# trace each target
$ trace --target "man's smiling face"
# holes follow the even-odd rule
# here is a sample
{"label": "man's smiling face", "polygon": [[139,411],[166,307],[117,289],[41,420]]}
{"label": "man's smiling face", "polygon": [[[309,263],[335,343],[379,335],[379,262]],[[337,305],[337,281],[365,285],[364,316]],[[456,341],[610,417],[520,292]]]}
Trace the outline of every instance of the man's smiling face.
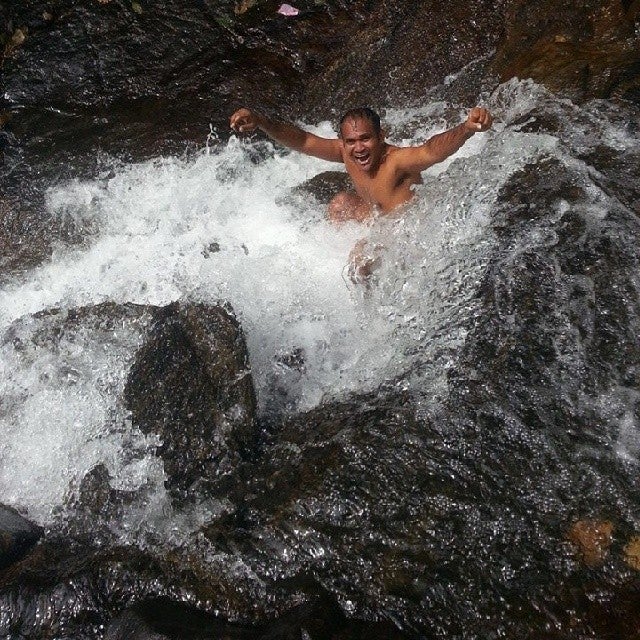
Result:
{"label": "man's smiling face", "polygon": [[380,164],[386,148],[383,132],[377,133],[372,122],[364,118],[349,118],[343,122],[341,129],[341,139],[346,158],[350,159],[355,165],[365,172],[370,173],[376,170]]}

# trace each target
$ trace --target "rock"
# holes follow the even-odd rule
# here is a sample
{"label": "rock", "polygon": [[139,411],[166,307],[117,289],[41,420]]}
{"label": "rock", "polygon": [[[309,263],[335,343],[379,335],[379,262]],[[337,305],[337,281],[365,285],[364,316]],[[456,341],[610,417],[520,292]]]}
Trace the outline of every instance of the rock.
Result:
{"label": "rock", "polygon": [[288,611],[274,621],[252,626],[228,622],[185,604],[164,600],[155,600],[136,603],[113,620],[107,629],[105,640],[181,640],[185,638],[192,640],[209,640],[213,638],[232,638],[236,640],[292,640],[300,638],[311,640],[365,640],[372,637],[378,640],[401,640],[407,637],[389,623],[374,623],[354,620],[348,621],[335,601],[326,594]]}
{"label": "rock", "polygon": [[353,184],[347,173],[335,171],[327,171],[319,174],[299,185],[292,190],[295,194],[314,196],[320,204],[328,204],[339,191],[353,191]]}
{"label": "rock", "polygon": [[51,255],[53,241],[55,237],[74,245],[81,241],[81,231],[87,232],[87,229],[82,230],[70,219],[62,220],[53,218],[48,214],[43,214],[32,202],[25,205],[13,199],[0,197],[0,282],[6,278],[33,267]]}
{"label": "rock", "polygon": [[14,509],[4,505],[0,505],[0,569],[7,567],[24,557],[43,535],[44,530],[23,517]]}
{"label": "rock", "polygon": [[209,640],[213,638],[233,638],[239,640],[257,640],[258,636],[255,630],[245,625],[228,623],[202,611],[183,603],[179,603],[168,600],[151,600],[137,603],[127,609],[110,623],[106,631],[105,640],[180,640],[186,638],[190,640]]}
{"label": "rock", "polygon": [[612,523],[608,521],[584,520],[579,520],[572,525],[567,534],[567,538],[576,548],[578,555],[585,564],[592,567],[597,566],[603,563],[608,553],[613,540],[613,532],[614,528]]}
{"label": "rock", "polygon": [[[0,628],[32,637],[48,637],[89,630],[109,640],[203,640],[211,638],[234,638],[238,640],[289,640],[296,638],[350,640],[363,640],[372,637],[382,640],[401,640],[407,636],[390,623],[348,620],[333,596],[312,581],[302,589],[293,584],[289,594],[281,593],[282,602],[271,603],[271,611],[267,612],[237,576],[235,581],[206,570],[206,566],[185,566],[182,556],[163,550],[156,554],[131,547],[114,547],[106,549],[56,533],[51,535],[23,562],[0,573],[0,609],[3,615]],[[251,621],[242,623],[230,621],[231,616]],[[45,605],[49,615],[36,615]],[[220,611],[227,611],[228,620]]]}
{"label": "rock", "polygon": [[[99,305],[66,310],[54,309],[18,320],[11,325],[2,338],[3,344],[10,344],[17,350],[17,362],[28,368],[34,360],[51,353],[56,363],[44,379],[43,393],[65,394],[84,405],[88,395],[104,410],[100,400],[105,392],[113,399],[106,401],[112,406],[102,430],[134,436],[138,428],[162,441],[158,453],[164,460],[167,483],[171,488],[187,490],[194,482],[214,478],[248,455],[257,444],[258,432],[255,417],[255,396],[242,332],[229,307],[177,303],[165,308],[131,304],[104,303]],[[87,517],[114,514],[133,498],[125,492],[113,491],[109,485],[109,469],[104,466],[108,461],[86,443],[89,457],[87,474],[72,500],[80,500],[76,505]],[[69,447],[83,446],[67,433]],[[146,456],[154,450],[149,443],[150,452],[138,451],[133,456]],[[22,400],[16,399],[12,410],[19,412]],[[80,478],[68,478],[72,484],[80,483]],[[77,342],[84,346],[78,351],[74,346]]]}
{"label": "rock", "polygon": [[[13,55],[3,60],[4,93],[1,103],[16,113],[12,129],[43,165],[36,143],[53,134],[55,154],[90,152],[97,146],[106,151],[148,157],[164,150],[183,151],[186,140],[204,144],[210,124],[227,132],[229,114],[242,103],[289,112],[296,102],[304,76],[333,55],[332,42],[340,41],[358,27],[358,12],[363,0],[349,4],[336,0],[311,5],[299,20],[285,21],[263,2],[236,14],[233,2],[200,2],[187,5],[179,0],[164,2],[161,6],[120,1],[83,3],[76,0],[55,0],[47,5],[48,20],[43,18],[43,5],[35,0],[28,0],[5,10],[4,25],[28,30],[28,36]],[[50,104],[65,105],[53,119],[47,109]]]}
{"label": "rock", "polygon": [[624,153],[604,145],[598,145],[596,148],[582,155],[583,159],[595,168],[602,175],[595,177],[596,183],[612,196],[616,197],[640,217],[640,186],[636,177],[635,168],[640,165],[640,152],[634,150]]}
{"label": "rock", "polygon": [[640,571],[640,536],[636,536],[631,538],[624,548],[624,559],[627,564],[635,570]]}
{"label": "rock", "polygon": [[479,58],[490,54],[497,44],[503,28],[505,2],[485,0],[475,4],[471,16],[468,4],[461,2],[449,2],[445,9],[434,0],[417,4],[408,0],[398,0],[377,5],[351,39],[345,40],[325,69],[319,69],[316,81],[308,84],[303,103],[303,111],[325,119],[330,114],[337,116],[352,107],[368,105],[378,110],[388,106],[415,104],[424,101],[425,91]]}
{"label": "rock", "polygon": [[353,191],[353,184],[347,173],[336,171],[325,171],[309,179],[292,189],[289,194],[282,199],[283,202],[305,202],[312,196],[317,202],[323,205],[328,205],[335,195],[342,191]]}
{"label": "rock", "polygon": [[73,536],[79,539],[86,539],[93,544],[111,545],[115,543],[114,524],[121,521],[125,510],[145,501],[147,487],[143,486],[135,490],[127,491],[111,488],[113,478],[105,464],[99,463],[84,475],[77,491],[72,494],[65,507],[65,523],[64,528],[66,535]]}
{"label": "rock", "polygon": [[504,81],[512,77],[533,78],[555,92],[579,101],[595,97],[605,98],[616,97],[640,102],[640,75],[638,71],[640,60],[640,36],[637,30],[640,13],[637,3],[614,0],[589,0],[578,5],[568,0],[543,0],[517,0],[509,4],[505,25],[505,35],[497,49],[492,68]]}
{"label": "rock", "polygon": [[[154,554],[131,547],[100,548],[87,541],[82,542],[64,534],[50,533],[44,541],[21,563],[4,570],[0,575],[0,610],[2,614],[0,631],[11,629],[13,633],[22,633],[28,637],[45,637],[60,636],[72,629],[86,633],[88,628],[96,636],[101,625],[106,626],[116,612],[125,610],[132,600],[173,599],[189,601],[214,598],[220,607],[224,603],[229,604],[241,594],[231,586],[225,586],[214,576],[209,575],[206,584],[190,569],[186,569],[183,560],[171,553]],[[46,607],[49,615],[40,615],[42,607]]]}
{"label": "rock", "polygon": [[157,452],[164,461],[168,487],[186,491],[196,482],[226,473],[258,445],[258,433],[255,416],[255,395],[242,331],[229,308],[192,304],[174,303],[156,313],[154,325],[144,345],[137,353],[129,374],[124,394],[126,404],[132,413],[133,423],[146,433],[158,434],[163,441]]}

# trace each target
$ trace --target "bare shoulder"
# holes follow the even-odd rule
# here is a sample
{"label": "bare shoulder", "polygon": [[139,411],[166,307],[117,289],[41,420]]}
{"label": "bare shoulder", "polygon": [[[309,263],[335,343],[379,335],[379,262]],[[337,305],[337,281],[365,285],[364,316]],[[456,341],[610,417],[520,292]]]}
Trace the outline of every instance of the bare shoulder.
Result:
{"label": "bare shoulder", "polygon": [[387,144],[387,147],[385,155],[385,163],[389,164],[390,166],[397,167],[401,166],[405,155],[405,147],[400,147],[395,145]]}
{"label": "bare shoulder", "polygon": [[400,171],[411,173],[422,171],[433,163],[428,149],[424,145],[401,147],[389,145],[388,154],[388,159],[393,167]]}

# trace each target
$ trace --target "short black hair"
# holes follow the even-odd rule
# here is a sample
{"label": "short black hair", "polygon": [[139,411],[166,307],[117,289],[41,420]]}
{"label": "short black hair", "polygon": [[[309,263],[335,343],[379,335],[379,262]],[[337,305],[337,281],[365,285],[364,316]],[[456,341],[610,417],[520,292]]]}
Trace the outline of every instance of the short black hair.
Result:
{"label": "short black hair", "polygon": [[339,124],[339,130],[341,135],[342,126],[347,119],[364,119],[369,121],[373,126],[375,132],[378,136],[381,132],[381,123],[379,115],[369,107],[356,107],[358,108],[353,108],[344,113]]}

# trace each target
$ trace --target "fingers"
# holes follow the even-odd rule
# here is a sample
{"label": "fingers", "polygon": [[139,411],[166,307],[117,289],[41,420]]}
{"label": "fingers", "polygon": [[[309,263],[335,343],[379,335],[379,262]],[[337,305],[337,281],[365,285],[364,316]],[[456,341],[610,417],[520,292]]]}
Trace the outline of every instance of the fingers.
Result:
{"label": "fingers", "polygon": [[491,128],[493,122],[493,118],[491,114],[487,109],[480,107],[475,107],[469,112],[468,121],[471,129],[478,131],[485,131]]}
{"label": "fingers", "polygon": [[242,133],[252,131],[257,127],[250,111],[246,109],[240,109],[233,114],[230,119],[230,126],[234,131]]}
{"label": "fingers", "polygon": [[238,111],[231,116],[230,122],[230,126],[233,130],[238,131],[242,131],[242,127],[246,125],[246,119]]}

